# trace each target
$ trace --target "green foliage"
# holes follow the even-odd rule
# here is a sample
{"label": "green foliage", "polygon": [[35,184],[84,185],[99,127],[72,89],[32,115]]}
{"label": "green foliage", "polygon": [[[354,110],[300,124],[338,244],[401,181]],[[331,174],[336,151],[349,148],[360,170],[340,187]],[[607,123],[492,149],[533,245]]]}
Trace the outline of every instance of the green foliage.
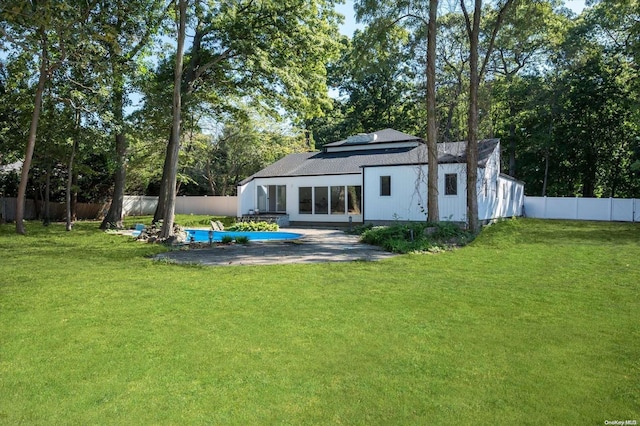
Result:
{"label": "green foliage", "polygon": [[466,244],[470,241],[472,236],[469,232],[462,229],[456,224],[448,222],[440,222],[435,224],[423,223],[399,224],[387,226],[370,227],[362,232],[361,240],[366,243],[379,246],[390,252],[399,253],[422,252],[424,251],[435,252],[451,248],[455,246],[462,246]]}
{"label": "green foliage", "polygon": [[249,238],[248,236],[236,236],[235,239],[236,243],[241,244],[248,244],[250,239]]}
{"label": "green foliage", "polygon": [[221,242],[223,244],[230,244],[232,241],[233,243],[233,237],[229,235],[224,235],[223,237],[222,235]]}
{"label": "green foliage", "polygon": [[238,222],[225,229],[231,231],[279,231],[279,226],[275,223],[271,223],[263,221],[258,222],[251,221],[247,222]]}

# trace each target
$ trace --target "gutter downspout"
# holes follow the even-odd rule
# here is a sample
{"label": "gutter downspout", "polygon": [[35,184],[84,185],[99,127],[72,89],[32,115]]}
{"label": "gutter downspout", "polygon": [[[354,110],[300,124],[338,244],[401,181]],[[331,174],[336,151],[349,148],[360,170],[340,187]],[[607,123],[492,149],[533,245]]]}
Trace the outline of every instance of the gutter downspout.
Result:
{"label": "gutter downspout", "polygon": [[361,200],[362,222],[363,226],[366,222],[365,209],[365,173],[366,167],[362,165],[362,177],[361,196]]}

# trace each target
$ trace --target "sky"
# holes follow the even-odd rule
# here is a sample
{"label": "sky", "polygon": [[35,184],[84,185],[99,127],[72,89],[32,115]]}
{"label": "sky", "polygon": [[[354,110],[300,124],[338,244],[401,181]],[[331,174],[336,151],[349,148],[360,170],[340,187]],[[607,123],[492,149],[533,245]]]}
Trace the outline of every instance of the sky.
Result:
{"label": "sky", "polygon": [[[340,28],[341,33],[350,37],[352,36],[356,29],[363,29],[363,24],[357,24],[355,19],[353,7],[354,0],[345,0],[345,3],[336,6],[336,10],[345,17],[344,22]],[[581,13],[585,6],[585,0],[565,0],[565,6],[573,11],[577,14]]]}

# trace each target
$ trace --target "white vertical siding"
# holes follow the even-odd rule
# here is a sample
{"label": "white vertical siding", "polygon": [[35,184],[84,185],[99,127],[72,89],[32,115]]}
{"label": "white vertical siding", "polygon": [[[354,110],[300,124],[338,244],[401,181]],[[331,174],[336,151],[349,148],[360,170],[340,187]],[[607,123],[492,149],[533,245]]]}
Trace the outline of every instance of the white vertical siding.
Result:
{"label": "white vertical siding", "polygon": [[[426,166],[386,166],[384,167],[372,167],[364,168],[364,207],[365,221],[389,221],[393,220],[412,221],[425,221],[425,214],[420,211],[421,206],[426,212]],[[386,196],[381,195],[380,180],[382,176],[390,176],[391,186],[390,195]]]}
{"label": "white vertical siding", "polygon": [[244,185],[238,186],[237,191],[237,217],[242,217],[243,214],[247,214],[250,209],[256,209],[256,200],[255,181],[251,181]]}
{"label": "white vertical siding", "polygon": [[[364,203],[365,221],[389,221],[393,220],[410,221],[425,221],[427,208],[427,176],[428,166],[387,166],[383,167],[368,167],[364,169]],[[438,198],[439,206],[440,220],[457,221],[464,221],[466,216],[466,173],[464,164],[440,164],[438,178],[439,194]],[[445,195],[445,174],[457,174],[457,195]],[[391,194],[387,196],[380,195],[380,176],[391,176]]]}
{"label": "white vertical siding", "polygon": [[[445,221],[465,222],[467,217],[466,198],[466,164],[462,163],[444,164],[439,165],[438,182],[439,195],[438,199],[440,220]],[[445,195],[445,174],[457,174],[457,195]]]}

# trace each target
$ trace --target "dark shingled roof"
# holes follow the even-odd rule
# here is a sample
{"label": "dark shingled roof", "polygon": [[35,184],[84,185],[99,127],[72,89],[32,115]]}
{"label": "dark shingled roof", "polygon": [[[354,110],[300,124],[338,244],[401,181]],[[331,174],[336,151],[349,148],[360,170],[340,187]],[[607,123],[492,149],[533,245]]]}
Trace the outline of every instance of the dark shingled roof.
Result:
{"label": "dark shingled roof", "polygon": [[[330,175],[347,174],[360,174],[363,167],[390,166],[427,164],[427,149],[425,144],[421,143],[418,147],[411,147],[331,152],[313,152],[290,154],[242,181],[241,186],[256,178]],[[438,163],[466,163],[465,149],[466,142],[438,143]],[[487,161],[499,142],[498,138],[478,141],[478,167],[485,167]]]}

